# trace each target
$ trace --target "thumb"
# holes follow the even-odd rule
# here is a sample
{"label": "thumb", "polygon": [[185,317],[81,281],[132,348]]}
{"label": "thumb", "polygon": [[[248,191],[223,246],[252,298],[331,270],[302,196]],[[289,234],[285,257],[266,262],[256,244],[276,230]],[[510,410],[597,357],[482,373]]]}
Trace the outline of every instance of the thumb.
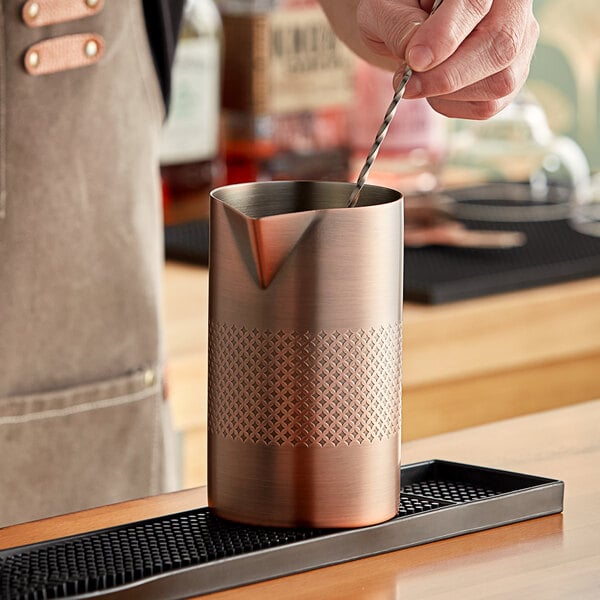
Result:
{"label": "thumb", "polygon": [[357,22],[363,43],[373,52],[380,55],[394,58],[399,63],[405,63],[405,52],[409,42],[419,25],[425,21],[429,13],[421,7],[419,0],[360,0],[357,9]]}

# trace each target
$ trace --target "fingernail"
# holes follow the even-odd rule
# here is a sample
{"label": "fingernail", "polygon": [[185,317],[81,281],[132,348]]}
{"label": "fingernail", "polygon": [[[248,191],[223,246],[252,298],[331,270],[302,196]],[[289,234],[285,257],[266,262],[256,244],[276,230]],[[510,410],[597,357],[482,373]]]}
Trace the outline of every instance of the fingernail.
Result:
{"label": "fingernail", "polygon": [[433,63],[434,57],[432,51],[427,46],[417,45],[410,49],[407,56],[407,62],[412,69],[416,71],[421,71],[425,70]]}
{"label": "fingernail", "polygon": [[399,37],[397,44],[396,52],[399,57],[403,57],[405,55],[406,47],[410,41],[417,28],[421,25],[421,22],[414,21],[407,24],[402,31]]}

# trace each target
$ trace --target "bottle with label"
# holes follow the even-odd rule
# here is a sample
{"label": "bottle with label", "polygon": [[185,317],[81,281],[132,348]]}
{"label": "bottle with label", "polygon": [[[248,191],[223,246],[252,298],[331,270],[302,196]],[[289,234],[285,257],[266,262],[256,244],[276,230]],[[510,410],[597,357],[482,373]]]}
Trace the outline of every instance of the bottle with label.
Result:
{"label": "bottle with label", "polygon": [[[429,192],[437,187],[447,151],[447,119],[433,110],[425,99],[402,99],[399,103],[395,114],[369,176],[369,182],[394,188],[404,192]],[[355,96],[352,108],[352,178],[356,180],[393,96],[393,74],[359,59],[355,73]]]}
{"label": "bottle with label", "polygon": [[213,0],[186,0],[182,28],[175,56],[172,75],[172,95],[169,116],[163,127],[160,148],[161,177],[165,196],[169,199],[171,208],[176,212],[176,205],[187,204],[191,216],[202,216],[208,205],[208,193],[212,187],[221,183],[220,146],[220,106],[222,26],[219,12]]}
{"label": "bottle with label", "polygon": [[223,19],[225,42],[223,109],[226,166],[228,183],[263,180],[302,179],[327,180],[347,180],[349,164],[349,134],[348,111],[352,96],[354,58],[350,51],[337,39],[316,0],[220,0],[218,4]]}

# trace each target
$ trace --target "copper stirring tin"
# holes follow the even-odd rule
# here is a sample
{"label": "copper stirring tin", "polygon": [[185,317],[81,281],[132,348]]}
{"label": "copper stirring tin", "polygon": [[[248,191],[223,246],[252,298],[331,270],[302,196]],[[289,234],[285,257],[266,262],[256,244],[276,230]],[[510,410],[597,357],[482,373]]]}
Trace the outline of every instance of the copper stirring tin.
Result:
{"label": "copper stirring tin", "polygon": [[397,514],[400,413],[402,263],[402,198],[400,192],[376,186],[364,186],[359,207],[345,207],[354,184],[325,182],[264,182],[223,187],[212,192],[210,216],[208,486],[209,504],[219,516],[247,523],[278,526],[357,527],[384,521]]}

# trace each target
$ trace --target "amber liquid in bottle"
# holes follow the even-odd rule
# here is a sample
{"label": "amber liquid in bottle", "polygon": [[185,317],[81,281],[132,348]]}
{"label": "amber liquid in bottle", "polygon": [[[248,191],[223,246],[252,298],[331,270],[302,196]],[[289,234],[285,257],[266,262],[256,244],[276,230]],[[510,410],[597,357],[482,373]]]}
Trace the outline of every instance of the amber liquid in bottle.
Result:
{"label": "amber liquid in bottle", "polygon": [[352,95],[353,57],[335,36],[317,2],[310,0],[220,0],[219,5],[223,19],[225,42],[223,113],[225,136],[225,152],[228,183],[268,180],[303,179],[326,180],[347,180],[349,164],[349,144],[348,109]]}

